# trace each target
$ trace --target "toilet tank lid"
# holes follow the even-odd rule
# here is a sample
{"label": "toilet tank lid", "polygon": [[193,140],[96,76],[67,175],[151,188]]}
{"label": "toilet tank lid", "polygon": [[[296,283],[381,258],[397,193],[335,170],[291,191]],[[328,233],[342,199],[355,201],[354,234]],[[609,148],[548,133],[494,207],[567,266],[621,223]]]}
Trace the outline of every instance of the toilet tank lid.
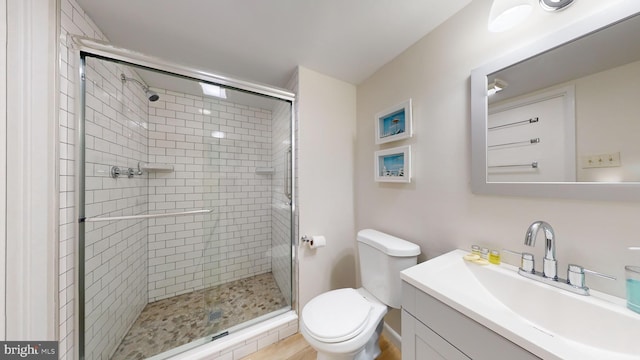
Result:
{"label": "toilet tank lid", "polygon": [[373,229],[366,229],[358,231],[357,240],[373,247],[391,256],[400,257],[408,257],[420,255],[420,247],[413,243]]}

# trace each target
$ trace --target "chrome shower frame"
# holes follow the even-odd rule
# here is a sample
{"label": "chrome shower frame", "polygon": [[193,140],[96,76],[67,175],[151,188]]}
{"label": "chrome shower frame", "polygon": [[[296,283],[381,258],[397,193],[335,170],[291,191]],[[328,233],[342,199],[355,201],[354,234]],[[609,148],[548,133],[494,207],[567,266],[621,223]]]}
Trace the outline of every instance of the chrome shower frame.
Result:
{"label": "chrome shower frame", "polygon": [[[69,47],[75,52],[74,57],[76,63],[75,100],[76,145],[75,150],[75,217],[76,221],[75,264],[75,297],[76,301],[75,312],[75,358],[84,360],[84,340],[84,292],[79,290],[84,287],[84,263],[79,259],[84,259],[84,214],[85,164],[85,118],[84,101],[85,57],[89,56],[119,62],[135,67],[156,70],[164,73],[194,80],[208,82],[226,87],[290,102],[291,109],[290,138],[291,143],[290,154],[289,190],[291,226],[290,230],[291,262],[291,309],[296,311],[298,303],[298,271],[296,238],[298,233],[297,224],[297,143],[295,135],[296,131],[296,103],[295,94],[287,90],[237,79],[229,76],[213,73],[200,69],[184,66],[115,46],[108,43],[80,36],[69,36],[67,40]],[[148,87],[137,80],[121,76],[122,81],[134,80],[147,91]]]}

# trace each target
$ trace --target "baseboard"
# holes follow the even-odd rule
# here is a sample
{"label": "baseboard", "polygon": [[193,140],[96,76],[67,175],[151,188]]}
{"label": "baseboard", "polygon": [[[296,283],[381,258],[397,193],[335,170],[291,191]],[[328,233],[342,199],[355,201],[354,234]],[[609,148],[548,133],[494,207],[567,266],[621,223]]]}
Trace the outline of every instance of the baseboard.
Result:
{"label": "baseboard", "polygon": [[385,322],[383,324],[383,335],[392,343],[399,349],[401,349],[401,336],[392,328]]}

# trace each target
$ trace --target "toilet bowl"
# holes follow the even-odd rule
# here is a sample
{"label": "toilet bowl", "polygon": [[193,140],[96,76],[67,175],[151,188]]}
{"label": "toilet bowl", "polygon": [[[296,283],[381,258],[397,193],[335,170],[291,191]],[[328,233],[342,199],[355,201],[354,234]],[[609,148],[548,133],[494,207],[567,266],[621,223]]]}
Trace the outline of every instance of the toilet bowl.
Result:
{"label": "toilet bowl", "polygon": [[363,288],[346,288],[329,291],[315,297],[304,306],[300,318],[300,331],[305,339],[317,352],[317,360],[372,360],[380,354],[378,342],[383,326],[383,318],[389,307],[399,308],[401,303],[400,294],[400,271],[416,264],[420,250],[418,246],[404,240],[370,229],[358,232],[358,247]]}
{"label": "toilet bowl", "polygon": [[345,288],[326,292],[314,298],[304,307],[300,323],[300,330],[307,341],[318,353],[317,360],[372,360],[380,354],[378,339],[382,330],[382,320],[387,311],[387,306],[378,301],[364,289]]}

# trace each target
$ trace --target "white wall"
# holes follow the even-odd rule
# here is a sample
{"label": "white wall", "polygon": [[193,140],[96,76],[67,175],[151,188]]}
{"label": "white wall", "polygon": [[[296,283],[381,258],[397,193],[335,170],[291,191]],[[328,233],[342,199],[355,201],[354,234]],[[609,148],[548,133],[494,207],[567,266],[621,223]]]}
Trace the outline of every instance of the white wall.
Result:
{"label": "white wall", "polygon": [[58,83],[56,77],[57,37],[56,1],[10,0],[5,2],[7,14],[6,66],[9,70],[6,75],[6,134],[6,177],[6,289],[6,307],[1,310],[6,314],[5,330],[6,340],[55,340],[57,336],[57,245],[57,171],[56,167],[57,145],[57,119],[56,112]]}
{"label": "white wall", "polygon": [[[6,176],[0,178],[0,309],[5,309],[6,295]],[[7,66],[6,62],[7,58],[6,47],[2,46],[0,49],[0,145],[0,169],[6,169],[6,125],[7,121],[6,112],[6,80]],[[0,41],[6,44],[7,36],[6,28],[7,22],[6,0],[0,1]],[[0,326],[0,340],[5,340],[6,326]],[[0,324],[6,324],[6,316],[5,311],[0,311]]]}
{"label": "white wall", "polygon": [[[640,103],[638,99],[640,92],[640,60],[576,80],[576,98],[578,177],[579,181],[640,181],[640,148],[637,140],[640,133],[640,124],[636,115],[640,112]],[[611,153],[620,152],[622,167],[600,168],[591,168],[585,169],[580,166],[580,157]]]}
{"label": "white wall", "polygon": [[355,164],[354,153],[356,108],[355,107],[356,95],[355,86],[318,73],[302,67],[298,67],[298,101],[299,161],[298,165],[299,211],[299,235],[324,235],[327,240],[327,246],[316,250],[303,246],[299,249],[299,306],[300,310],[314,296],[332,289],[356,286],[355,258],[354,195],[353,173]]}
{"label": "white wall", "polygon": [[[555,227],[557,238],[557,250],[560,272],[571,262],[616,276],[620,279],[612,282],[588,276],[587,283],[590,287],[624,297],[624,264],[640,263],[640,256],[624,250],[627,246],[640,244],[636,229],[640,205],[636,203],[624,203],[473,195],[470,189],[470,74],[471,70],[501,55],[614,2],[604,2],[592,0],[578,1],[565,11],[558,13],[542,13],[536,6],[536,15],[526,23],[505,33],[494,34],[487,31],[487,22],[492,0],[476,0],[384,67],[357,88],[357,127],[355,180],[356,198],[356,229],[372,227],[419,244],[422,250],[420,262],[456,248],[468,248],[475,243],[498,249],[526,250],[522,239],[528,225],[535,220],[545,220]],[[415,136],[407,142],[413,146],[413,180],[411,184],[378,184],[373,181],[372,153],[378,148],[373,141],[373,118],[375,112],[412,97]],[[542,255],[542,245],[532,251],[538,256]],[[514,263],[518,260],[505,254],[504,259]],[[397,320],[391,325],[399,331]]]}

